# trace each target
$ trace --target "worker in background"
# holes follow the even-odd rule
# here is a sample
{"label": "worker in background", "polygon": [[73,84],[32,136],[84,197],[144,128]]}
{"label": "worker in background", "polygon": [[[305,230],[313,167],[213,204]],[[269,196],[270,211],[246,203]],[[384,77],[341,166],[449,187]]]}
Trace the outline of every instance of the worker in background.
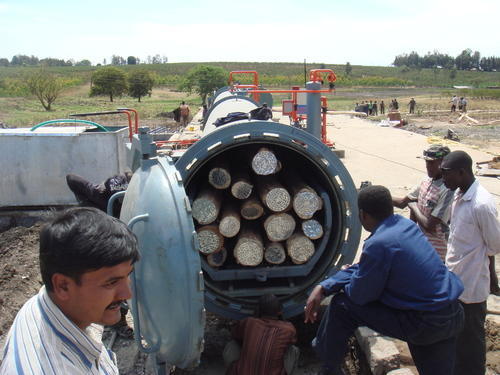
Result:
{"label": "worker in background", "polygon": [[385,114],[385,104],[383,100],[381,100],[380,105],[380,114]]}
{"label": "worker in background", "polygon": [[460,106],[461,108],[461,109],[463,113],[467,112],[467,99],[465,97],[461,97],[460,100],[459,108]]}
{"label": "worker in background", "polygon": [[184,102],[186,101],[182,101],[180,107],[179,105],[180,120],[181,126],[185,126],[184,127],[189,123],[190,110],[190,107]]}
{"label": "worker in background", "polygon": [[365,241],[359,263],[345,268],[316,286],[309,297],[305,309],[305,322],[316,321],[321,300],[326,296],[334,294],[322,318],[313,346],[324,365],[322,374],[343,375],[342,365],[347,349],[348,340],[359,326],[366,326],[384,335],[400,339],[407,342],[415,364],[420,375],[452,375],[454,366],[456,338],[463,325],[463,311],[458,299],[464,288],[459,278],[449,271],[415,223],[393,212],[392,198],[388,189],[382,186],[373,185],[360,190],[358,197],[359,218],[364,228],[372,234]]}
{"label": "worker in background", "polygon": [[124,223],[94,208],[72,208],[61,213],[45,226],[40,233],[40,271],[44,285],[37,294],[27,301],[17,314],[8,334],[0,367],[0,375],[23,374],[68,374],[75,375],[100,374],[119,375],[115,354],[106,349],[101,341],[96,341],[90,332],[103,330],[95,325],[112,325],[120,320],[120,304],[132,297],[129,281],[129,275],[139,257],[136,237]]}
{"label": "worker in background", "polygon": [[378,106],[377,101],[374,101],[373,106],[372,112],[374,116],[378,116]]}
{"label": "worker in background", "polygon": [[[67,185],[74,194],[77,200],[81,206],[95,207],[107,213],[107,206],[109,198],[115,193],[126,190],[132,176],[132,172],[128,170],[122,174],[115,175],[98,184],[93,183],[76,174],[68,174],[66,177]],[[113,208],[113,216],[118,217],[121,209],[121,202],[117,201],[116,202]]]}
{"label": "worker in background", "polygon": [[409,112],[410,114],[414,114],[415,112],[416,102],[414,98],[411,98],[410,102],[408,104],[409,108]]}
{"label": "worker in background", "polygon": [[458,338],[456,352],[455,375],[484,375],[485,371],[486,352],[485,333],[486,301],[490,291],[490,273],[489,266],[491,261],[488,257],[500,253],[500,228],[497,211],[492,195],[484,189],[476,179],[472,170],[472,159],[465,151],[454,151],[447,155],[441,163],[441,168],[445,185],[452,190],[456,189],[451,211],[450,232],[446,261],[448,268],[460,277],[465,287],[464,291],[460,296],[460,301],[465,313],[465,326]]}
{"label": "worker in background", "polygon": [[281,303],[275,295],[267,294],[260,297],[256,317],[250,317],[238,322],[232,329],[233,340],[226,345],[223,355],[226,366],[228,366],[227,375],[291,375],[298,364],[299,350],[294,344],[297,340],[295,327],[291,323],[281,319],[283,307]]}
{"label": "worker in background", "polygon": [[423,156],[419,157],[424,159],[428,176],[406,196],[401,198],[393,197],[393,206],[400,208],[410,207],[410,219],[416,222],[422,231],[427,237],[439,255],[443,262],[445,261],[447,246],[447,239],[449,231],[448,223],[450,218],[451,204],[453,199],[454,191],[448,189],[444,184],[440,167],[444,156],[450,153],[450,149],[446,146],[438,145],[431,145],[429,148],[423,151]]}
{"label": "worker in background", "polygon": [[451,112],[456,112],[456,110],[459,104],[459,98],[455,95],[454,94],[450,102],[451,104]]}

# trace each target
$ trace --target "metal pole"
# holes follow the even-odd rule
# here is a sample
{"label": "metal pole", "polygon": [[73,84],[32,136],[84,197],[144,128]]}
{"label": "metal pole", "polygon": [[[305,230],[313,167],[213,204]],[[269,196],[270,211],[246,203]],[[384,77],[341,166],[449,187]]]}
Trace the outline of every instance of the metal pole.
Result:
{"label": "metal pole", "polygon": [[307,71],[306,64],[306,60],[304,57],[304,86],[306,86],[307,80]]}
{"label": "metal pole", "polygon": [[[307,127],[306,131],[314,136],[321,141],[321,94],[318,92],[311,92],[307,94]],[[319,82],[311,81],[306,83],[306,90],[321,90],[321,83]]]}

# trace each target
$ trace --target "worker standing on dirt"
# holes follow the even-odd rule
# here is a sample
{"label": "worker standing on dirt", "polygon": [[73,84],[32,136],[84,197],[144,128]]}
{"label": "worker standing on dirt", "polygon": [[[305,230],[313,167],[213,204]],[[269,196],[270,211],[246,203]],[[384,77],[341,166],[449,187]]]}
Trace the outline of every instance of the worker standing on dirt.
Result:
{"label": "worker standing on dirt", "polygon": [[460,100],[460,106],[463,113],[467,112],[467,99],[465,97],[461,97]]}
{"label": "worker standing on dirt", "polygon": [[305,322],[312,322],[316,320],[321,301],[327,295],[335,294],[323,316],[313,345],[324,366],[322,374],[340,375],[345,373],[341,368],[347,348],[348,339],[353,335],[356,328],[366,326],[384,335],[397,338],[407,342],[415,364],[420,375],[452,375],[454,366],[454,355],[456,338],[463,325],[463,310],[457,299],[464,289],[459,278],[448,270],[428,241],[414,222],[393,213],[392,199],[388,188],[374,185],[361,189],[358,196],[359,218],[364,228],[371,233],[364,245],[359,263],[345,268],[316,286],[309,297],[305,309]]}
{"label": "worker standing on dirt", "polygon": [[185,126],[184,127],[189,123],[190,110],[190,107],[184,102],[186,101],[182,101],[181,105],[179,106],[180,114],[180,118],[181,126]]}
{"label": "worker standing on dirt", "polygon": [[455,112],[459,104],[459,98],[455,95],[453,95],[453,96],[450,102],[451,102],[451,112]]}
{"label": "worker standing on dirt", "polygon": [[409,108],[409,112],[410,114],[414,114],[415,112],[416,102],[414,98],[411,98],[410,102],[408,104]]}
{"label": "worker standing on dirt", "polygon": [[453,151],[442,160],[441,168],[445,185],[452,190],[456,189],[451,211],[450,232],[446,262],[449,269],[460,277],[466,288],[459,298],[465,313],[465,321],[464,328],[457,339],[455,371],[453,375],[484,375],[485,371],[486,352],[485,333],[486,301],[490,291],[490,273],[489,266],[491,261],[488,257],[500,253],[500,228],[497,211],[493,198],[490,193],[485,190],[475,178],[472,168],[472,159],[465,151]]}
{"label": "worker standing on dirt", "polygon": [[446,146],[438,145],[433,145],[424,151],[422,157],[425,161],[426,167],[428,177],[421,182],[416,188],[405,197],[401,198],[393,197],[393,205],[399,208],[409,207],[410,211],[410,219],[416,222],[422,231],[427,237],[441,258],[443,262],[445,261],[447,246],[447,238],[449,231],[448,223],[450,218],[451,204],[453,199],[454,191],[448,189],[444,184],[440,167],[443,158],[450,153],[450,149]]}
{"label": "worker standing on dirt", "polygon": [[385,114],[385,104],[383,100],[381,100],[380,105],[380,114]]}
{"label": "worker standing on dirt", "polygon": [[297,340],[295,327],[289,322],[281,320],[282,310],[282,304],[275,295],[267,294],[260,297],[256,317],[249,317],[239,322],[233,327],[232,334],[234,339],[227,344],[223,354],[225,363],[228,368],[227,375],[275,375],[292,374],[297,365],[299,356],[299,350],[294,344]]}
{"label": "worker standing on dirt", "polygon": [[120,320],[120,304],[132,297],[129,281],[129,275],[139,257],[136,237],[124,223],[94,208],[72,208],[60,214],[43,228],[40,234],[40,271],[44,284],[37,295],[28,300],[19,311],[8,334],[0,370],[0,375],[23,374],[69,374],[73,375],[96,374],[119,374],[115,354],[106,349],[101,341],[96,341],[89,333],[100,329],[93,324],[111,325]]}

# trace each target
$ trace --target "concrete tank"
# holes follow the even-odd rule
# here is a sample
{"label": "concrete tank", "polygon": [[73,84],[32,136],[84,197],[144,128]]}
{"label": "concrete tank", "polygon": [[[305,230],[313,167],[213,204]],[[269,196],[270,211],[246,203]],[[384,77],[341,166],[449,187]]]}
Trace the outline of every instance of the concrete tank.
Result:
{"label": "concrete tank", "polygon": [[75,197],[67,186],[65,178],[66,174],[71,173],[79,174],[90,181],[98,183],[113,175],[124,171],[126,165],[126,152],[125,143],[128,139],[128,127],[108,127],[109,132],[97,131],[94,127],[74,126],[65,127],[42,127],[32,132],[29,128],[9,129],[0,129],[0,149],[2,153],[0,160],[0,167],[2,171],[2,177],[0,181],[0,207],[20,207],[66,205],[76,203]]}

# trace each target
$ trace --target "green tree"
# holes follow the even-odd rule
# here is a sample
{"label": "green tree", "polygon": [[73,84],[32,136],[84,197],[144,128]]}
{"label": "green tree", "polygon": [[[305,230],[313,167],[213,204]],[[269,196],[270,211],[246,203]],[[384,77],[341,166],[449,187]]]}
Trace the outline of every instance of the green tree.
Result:
{"label": "green tree", "polygon": [[137,58],[133,56],[128,56],[127,59],[127,65],[136,65],[137,63]]}
{"label": "green tree", "polygon": [[152,75],[149,71],[145,70],[137,70],[130,73],[128,79],[129,91],[129,95],[134,98],[138,98],[139,103],[141,101],[141,97],[151,94],[154,83],[154,80]]}
{"label": "green tree", "polygon": [[100,69],[93,73],[92,78],[92,84],[90,94],[90,96],[109,95],[111,103],[113,101],[113,97],[122,95],[127,92],[127,85],[126,74],[121,70],[117,68],[113,67],[105,67]]}
{"label": "green tree", "polygon": [[203,104],[205,103],[207,95],[211,93],[215,90],[226,85],[227,84],[228,74],[224,68],[205,65],[198,65],[198,66],[190,70],[179,86],[180,90],[190,93],[195,92],[201,96]]}
{"label": "green tree", "polygon": [[62,91],[63,87],[62,81],[56,77],[52,75],[42,68],[38,71],[32,74],[27,78],[26,83],[29,90],[31,94],[36,96],[46,111],[50,111],[52,105]]}
{"label": "green tree", "polygon": [[352,67],[350,63],[351,62],[347,62],[345,66],[345,70],[346,76],[349,76],[350,75],[352,71]]}

